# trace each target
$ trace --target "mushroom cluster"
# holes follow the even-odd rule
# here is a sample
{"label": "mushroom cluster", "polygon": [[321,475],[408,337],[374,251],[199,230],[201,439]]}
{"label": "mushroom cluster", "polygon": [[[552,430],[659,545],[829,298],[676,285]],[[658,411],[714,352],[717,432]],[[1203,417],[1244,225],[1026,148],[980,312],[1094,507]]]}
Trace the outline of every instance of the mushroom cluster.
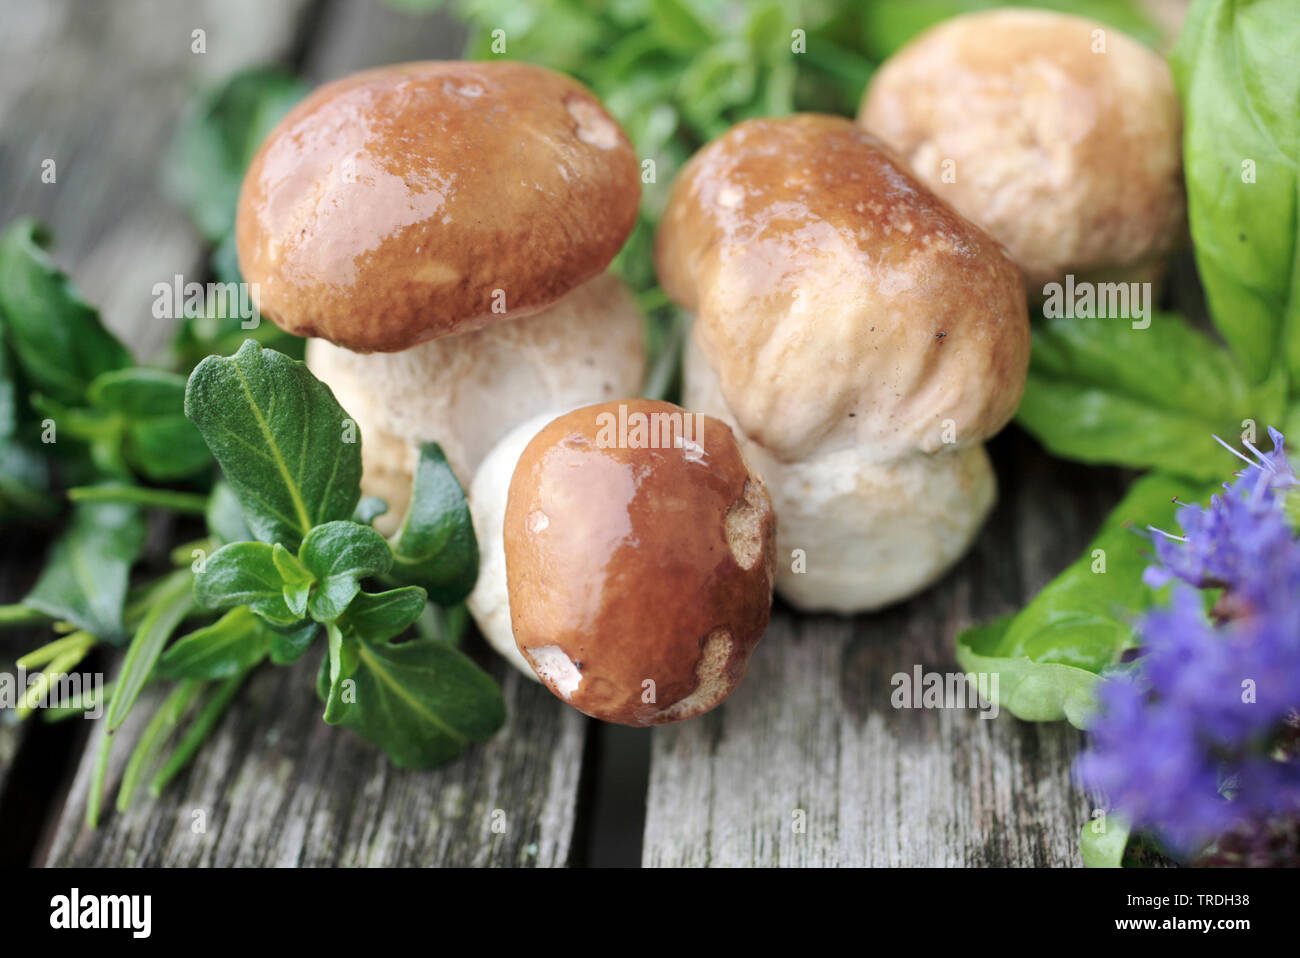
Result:
{"label": "mushroom cluster", "polygon": [[994,476],[982,444],[1012,417],[1024,388],[1029,352],[1029,326],[1020,273],[1000,245],[917,182],[883,145],[846,119],[801,115],[744,122],[696,153],[674,185],[657,240],[657,268],[666,293],[696,316],[683,377],[685,405],[733,424],[745,453],[768,484],[779,520],[777,590],[799,608],[851,612],[878,608],[928,586],[965,551],[995,500]]}
{"label": "mushroom cluster", "polygon": [[1108,280],[1154,278],[1184,232],[1177,101],[1164,62],[1129,39],[1074,16],[1006,9],[955,18],[919,37],[877,71],[857,121],[814,114],[744,121],[697,152],[676,179],[656,240],[655,261],[665,293],[695,318],[684,356],[683,408],[636,396],[646,371],[642,318],[629,290],[606,269],[634,226],[640,193],[637,161],[625,135],[589,91],[564,76],[520,63],[412,63],[372,70],[326,85],[288,114],[260,149],[244,181],[236,230],[241,267],[263,315],[310,341],[307,361],[362,427],[364,490],[391,503],[390,529],[403,515],[419,444],[436,440],[467,491],[482,561],[469,608],[491,646],[581,712],[612,722],[650,726],[707,712],[735,689],[766,626],[774,589],[799,608],[850,613],[878,608],[923,590],[965,553],[997,497],[985,442],[1013,416],[1025,385],[1030,345],[1027,299],[1067,273]]}
{"label": "mushroom cluster", "polygon": [[[767,624],[773,591],[774,514],[762,481],[748,466],[726,424],[648,399],[589,405],[639,393],[645,372],[644,321],[629,290],[606,268],[633,228],[640,194],[638,165],[624,134],[590,93],[569,78],[524,63],[410,63],[368,71],[325,85],[287,115],[260,148],[244,180],[236,228],[240,264],[262,314],[293,335],[310,336],[306,359],[361,428],[364,492],[386,499],[392,510],[375,524],[388,532],[405,513],[419,444],[436,440],[469,494],[483,562],[469,606],[491,645],[574,707],[608,721],[647,726],[691,717],[714,707],[736,687]],[[649,423],[646,435],[625,432],[628,418]],[[625,427],[606,436],[602,423],[610,416]]]}

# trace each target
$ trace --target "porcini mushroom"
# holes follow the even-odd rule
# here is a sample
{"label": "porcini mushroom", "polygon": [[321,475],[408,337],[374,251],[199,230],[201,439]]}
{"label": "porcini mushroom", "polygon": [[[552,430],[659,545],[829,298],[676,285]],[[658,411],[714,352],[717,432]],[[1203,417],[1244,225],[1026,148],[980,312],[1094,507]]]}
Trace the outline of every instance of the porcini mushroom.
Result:
{"label": "porcini mushroom", "polygon": [[734,424],[745,455],[767,482],[778,518],[777,591],[800,608],[852,612],[876,608],[916,592],[936,579],[965,551],[994,502],[994,476],[981,444],[1012,417],[1023,391],[1029,355],[1029,325],[1019,270],[999,245],[917,182],[877,140],[845,119],[804,115],[744,122],[696,153],[674,184],[656,244],[660,282],[673,299],[696,314],[684,377],[684,405]]}
{"label": "porcini mushroom", "polygon": [[766,628],[772,602],[774,514],[762,481],[748,466],[728,426],[661,401],[630,399],[579,408],[547,422],[518,449],[523,426],[494,450],[475,481],[475,498],[482,515],[489,476],[511,475],[502,517],[501,545],[513,635],[519,654],[557,696],[588,715],[615,723],[644,726],[686,719],[714,708],[741,683],[751,654]]}
{"label": "porcini mushroom", "polygon": [[1067,273],[1084,282],[1150,282],[1162,274],[1165,259],[1185,236],[1185,202],[1181,162],[1181,110],[1166,60],[1118,31],[1077,16],[1049,11],[1007,8],[954,17],[925,32],[888,59],[874,75],[861,104],[858,122],[896,150],[922,182],[1005,245],[1022,269],[1030,296],[1042,299],[1045,284],[1063,281]]}
{"label": "porcini mushroom", "polygon": [[287,114],[261,146],[243,182],[237,224],[239,263],[261,313],[295,335],[320,337],[309,345],[308,362],[357,420],[366,441],[363,489],[391,500],[390,526],[400,520],[418,443],[437,440],[464,484],[489,448],[514,425],[538,412],[637,392],[644,372],[643,318],[621,281],[603,272],[634,225],[640,193],[638,164],[627,138],[593,95],[574,80],[540,67],[504,61],[411,63],[365,71],[323,86]]}

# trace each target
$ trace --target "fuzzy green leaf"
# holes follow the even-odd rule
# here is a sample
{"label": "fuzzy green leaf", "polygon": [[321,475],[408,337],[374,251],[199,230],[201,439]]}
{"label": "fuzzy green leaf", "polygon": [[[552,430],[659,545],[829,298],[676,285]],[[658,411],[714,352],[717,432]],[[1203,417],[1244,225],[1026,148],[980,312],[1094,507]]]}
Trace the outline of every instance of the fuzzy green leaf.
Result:
{"label": "fuzzy green leaf", "polygon": [[130,571],[144,544],[145,526],[138,507],[109,503],[85,503],[75,507],[70,524],[52,547],[43,572],[23,603],[56,619],[69,622],[106,642],[120,645],[127,639],[121,618]]}
{"label": "fuzzy green leaf", "polygon": [[272,632],[246,605],[231,610],[216,622],[191,632],[177,640],[164,652],[157,665],[158,675],[170,678],[217,679],[237,675],[260,662],[269,654]]}
{"label": "fuzzy green leaf", "polygon": [[192,372],[186,392],[185,413],[198,427],[240,501],[246,521],[257,538],[266,543],[280,542],[293,550],[316,525],[350,518],[360,497],[360,441],[349,441],[355,430],[345,428],[346,415],[328,388],[313,376],[303,364],[249,340],[231,357],[209,356]]}
{"label": "fuzzy green leaf", "polygon": [[461,601],[471,592],[477,578],[479,557],[473,526],[464,492],[436,442],[422,445],[412,489],[411,504],[400,528],[392,541],[394,560],[391,576],[398,581],[424,587],[432,600],[443,605],[451,605]]}
{"label": "fuzzy green leaf", "polygon": [[[468,743],[489,739],[505,720],[505,703],[495,682],[462,653],[434,641],[420,639],[399,643],[357,643],[357,667],[353,676],[356,698],[341,723],[384,749],[395,766],[410,768],[425,768],[440,765],[458,756]],[[318,694],[324,702],[330,693],[328,658],[324,659],[318,679]]]}

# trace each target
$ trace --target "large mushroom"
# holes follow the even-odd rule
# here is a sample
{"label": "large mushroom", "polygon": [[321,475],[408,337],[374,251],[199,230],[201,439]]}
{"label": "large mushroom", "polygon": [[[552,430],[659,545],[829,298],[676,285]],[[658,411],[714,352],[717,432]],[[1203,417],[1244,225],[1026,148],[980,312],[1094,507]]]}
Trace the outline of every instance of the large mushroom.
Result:
{"label": "large mushroom", "polygon": [[291,111],[262,144],[243,182],[237,224],[239,263],[261,313],[292,334],[311,337],[307,361],[355,418],[365,439],[363,489],[388,499],[393,510],[378,525],[394,528],[405,508],[418,443],[438,441],[461,482],[468,484],[484,454],[513,426],[539,412],[638,392],[644,372],[643,320],[631,295],[618,279],[604,271],[634,225],[640,193],[637,160],[624,134],[591,93],[573,80],[540,67],[504,61],[411,63],[365,71],[325,85]]}
{"label": "large mushroom", "polygon": [[1181,160],[1181,109],[1166,60],[1118,31],[1079,16],[1040,10],[1008,8],[956,16],[930,29],[897,52],[876,72],[863,98],[857,121],[896,150],[924,184],[1003,243],[1022,268],[1030,297],[1042,298],[1045,286],[1072,274],[1082,282],[1152,281],[1161,275],[1167,255],[1185,239],[1185,204]]}
{"label": "large mushroom", "polygon": [[[632,399],[579,408],[547,422],[521,444],[522,426],[491,455],[475,482],[476,518],[499,545],[516,654],[559,698],[588,715],[615,723],[643,726],[688,719],[716,707],[742,681],[752,652],[766,628],[772,603],[774,514],[762,481],[748,465],[730,429],[720,421],[656,400]],[[487,602],[490,590],[501,609],[500,578],[481,580],[473,602]]]}
{"label": "large mushroom", "polygon": [[675,183],[657,239],[657,267],[668,295],[696,315],[685,370],[684,405],[734,424],[744,453],[768,484],[778,518],[777,591],[802,609],[852,612],[876,608],[910,595],[934,581],[966,550],[995,500],[995,480],[982,444],[1012,417],[1023,391],[1029,355],[1029,325],[1020,272],[1001,246],[918,183],[876,139],[846,120],[816,114],[744,122],[696,154]]}

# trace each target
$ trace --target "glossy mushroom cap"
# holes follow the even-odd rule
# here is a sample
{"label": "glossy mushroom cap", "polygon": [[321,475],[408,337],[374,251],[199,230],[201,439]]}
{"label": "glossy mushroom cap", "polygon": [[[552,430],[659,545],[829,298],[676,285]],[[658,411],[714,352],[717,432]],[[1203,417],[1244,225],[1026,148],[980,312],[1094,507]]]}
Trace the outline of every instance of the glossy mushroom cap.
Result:
{"label": "glossy mushroom cap", "polygon": [[1140,280],[1158,275],[1168,253],[1182,241],[1185,231],[1185,206],[1181,162],[1181,110],[1165,59],[1118,31],[1084,18],[1055,12],[1009,8],[958,16],[933,27],[899,51],[876,72],[865,94],[857,121],[898,151],[922,182],[1005,244],[1022,269],[1031,297],[1041,298],[1044,285],[1072,273],[1089,280]]}
{"label": "glossy mushroom cap", "polygon": [[722,394],[743,433],[786,462],[856,446],[878,461],[947,447],[954,431],[957,445],[981,441],[999,430],[1014,413],[1023,390],[1029,357],[1029,324],[1019,270],[997,243],[918,183],[875,138],[843,119],[818,114],[743,122],[696,154],[676,180],[657,238],[656,258],[661,282],[672,299],[697,313],[693,337],[717,374]]}
{"label": "glossy mushroom cap", "polygon": [[717,706],[742,680],[752,651],[766,629],[772,600],[774,515],[762,480],[750,471],[729,428],[720,422],[660,401],[632,399],[581,408],[550,422],[526,446],[511,479],[503,532],[510,609],[516,645],[548,687],[559,697],[588,715],[607,721],[643,727],[688,718]]}
{"label": "glossy mushroom cap", "polygon": [[518,62],[416,62],[365,71],[325,85],[288,113],[259,149],[244,179],[236,224],[240,270],[255,289],[261,313],[295,336],[319,336],[358,352],[393,351],[544,308],[607,267],[634,225],[640,194],[637,159],[624,133],[587,89],[558,73]]}

